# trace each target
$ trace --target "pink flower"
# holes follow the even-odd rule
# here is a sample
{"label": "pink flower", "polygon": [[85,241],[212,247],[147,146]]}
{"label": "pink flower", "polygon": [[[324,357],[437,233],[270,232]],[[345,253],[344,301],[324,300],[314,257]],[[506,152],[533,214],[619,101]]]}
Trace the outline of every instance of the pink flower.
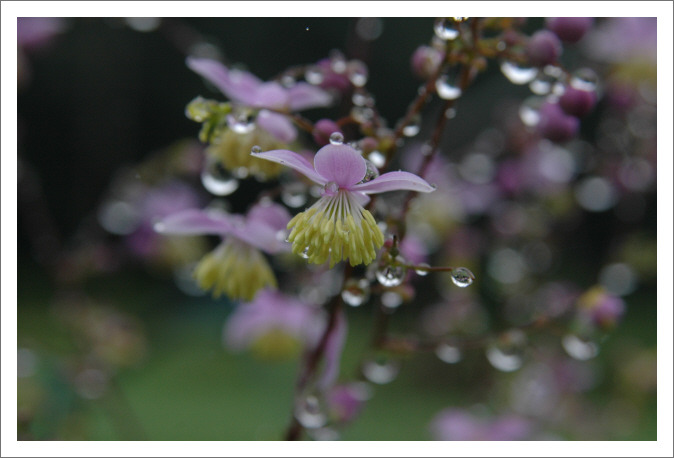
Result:
{"label": "pink flower", "polygon": [[249,348],[258,356],[264,359],[281,359],[295,355],[301,348],[314,346],[318,341],[325,326],[325,317],[320,309],[313,307],[294,298],[269,289],[264,289],[258,293],[253,301],[240,304],[230,317],[223,330],[223,339],[226,345],[233,350],[240,351]]}
{"label": "pink flower", "polygon": [[259,109],[256,121],[257,125],[269,133],[278,140],[284,143],[292,142],[297,137],[297,131],[293,124],[285,115],[277,112],[286,113],[330,105],[332,101],[331,95],[321,89],[304,82],[298,82],[288,89],[276,81],[264,82],[250,73],[239,70],[231,70],[219,62],[211,59],[188,57],[187,62],[188,67],[203,77],[215,86],[235,104],[252,108]]}
{"label": "pink flower", "polygon": [[432,422],[431,431],[434,439],[447,441],[451,440],[458,441],[515,441],[524,440],[531,434],[532,426],[527,420],[515,415],[505,415],[494,418],[481,418],[465,410],[450,408],[439,413]]}
{"label": "pink flower", "polygon": [[290,217],[286,209],[278,204],[258,204],[251,209],[246,217],[227,214],[223,212],[188,209],[169,216],[155,224],[155,230],[161,233],[183,235],[220,235],[225,239],[215,250],[204,257],[195,269],[195,276],[202,289],[213,290],[213,296],[217,297],[224,293],[233,299],[251,300],[259,290],[265,287],[276,288],[276,280],[272,270],[261,251],[272,254],[287,250],[287,246],[284,242],[283,230]]}
{"label": "pink flower", "polygon": [[293,229],[288,239],[293,243],[293,252],[307,258],[310,263],[321,264],[330,259],[330,267],[341,260],[349,259],[351,265],[368,264],[376,258],[376,252],[384,243],[383,235],[370,212],[362,206],[370,199],[366,195],[398,190],[410,190],[420,192],[431,192],[435,189],[421,178],[411,173],[399,171],[386,173],[366,182],[368,167],[364,158],[352,147],[342,144],[331,144],[323,147],[316,153],[313,166],[299,154],[286,150],[276,150],[260,153],[250,153],[254,156],[285,165],[299,172],[324,188],[322,197],[309,209],[296,215],[288,224],[288,229]]}

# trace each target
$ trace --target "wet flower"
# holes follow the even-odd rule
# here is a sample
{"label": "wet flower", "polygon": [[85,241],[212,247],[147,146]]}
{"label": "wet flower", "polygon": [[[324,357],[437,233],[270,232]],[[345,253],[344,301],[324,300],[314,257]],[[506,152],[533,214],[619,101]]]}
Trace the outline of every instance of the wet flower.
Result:
{"label": "wet flower", "polygon": [[239,351],[249,348],[256,356],[266,360],[275,360],[284,359],[296,355],[301,349],[315,345],[320,337],[325,324],[325,317],[320,309],[311,306],[299,300],[270,289],[264,289],[257,294],[252,302],[240,304],[227,321],[223,331],[223,338],[225,343],[231,350]]}
{"label": "wet flower", "polygon": [[538,132],[544,137],[554,142],[563,142],[571,139],[578,133],[579,127],[579,122],[578,118],[566,114],[559,104],[547,102],[542,105],[539,112],[540,118],[537,127]]}
{"label": "wet flower", "polygon": [[264,149],[280,148],[294,141],[297,136],[297,129],[285,114],[306,109],[329,106],[332,102],[332,96],[323,90],[304,82],[299,82],[287,88],[275,81],[263,82],[249,72],[228,68],[219,62],[210,59],[190,57],[186,60],[188,67],[209,81],[231,100],[233,108],[226,118],[228,127],[213,139],[207,153],[218,158],[228,170],[234,170],[240,167],[245,167],[255,174],[267,177],[277,175],[281,167],[256,159],[248,154],[252,147],[257,145]]}
{"label": "wet flower", "polygon": [[399,171],[386,173],[368,181],[363,181],[366,176],[368,167],[364,158],[350,146],[339,143],[326,145],[317,152],[313,166],[299,154],[286,150],[278,150],[251,154],[257,157],[282,164],[294,169],[320,185],[324,186],[323,195],[313,206],[297,215],[288,223],[287,228],[292,230],[288,239],[293,244],[292,251],[307,258],[310,263],[322,264],[329,260],[331,268],[338,261],[349,259],[350,265],[368,264],[376,258],[376,251],[384,244],[384,238],[371,213],[363,207],[370,194],[399,190],[410,190],[420,192],[430,192],[435,189],[421,178],[411,173]]}
{"label": "wet flower", "polygon": [[532,428],[531,424],[523,418],[515,415],[505,415],[493,418],[482,418],[462,409],[450,408],[439,413],[432,422],[431,429],[434,440],[477,441],[513,441],[524,440],[530,436]]}
{"label": "wet flower", "polygon": [[546,19],[546,27],[553,32],[563,41],[571,43],[574,43],[582,39],[591,28],[594,22],[594,18],[588,17],[552,17]]}
{"label": "wet flower", "polygon": [[169,216],[155,224],[155,230],[161,233],[187,235],[220,235],[225,239],[215,250],[205,256],[196,267],[194,274],[201,288],[212,291],[214,298],[224,293],[232,299],[251,300],[260,289],[267,287],[275,288],[277,284],[273,272],[262,251],[273,254],[286,250],[286,246],[279,235],[283,230],[290,217],[284,207],[274,204],[258,204],[251,209],[246,217],[228,214],[218,211],[209,211],[190,209]]}
{"label": "wet flower", "polygon": [[553,32],[546,30],[540,30],[532,35],[526,46],[526,53],[531,63],[538,67],[554,64],[560,56],[562,52],[562,46],[560,40]]}

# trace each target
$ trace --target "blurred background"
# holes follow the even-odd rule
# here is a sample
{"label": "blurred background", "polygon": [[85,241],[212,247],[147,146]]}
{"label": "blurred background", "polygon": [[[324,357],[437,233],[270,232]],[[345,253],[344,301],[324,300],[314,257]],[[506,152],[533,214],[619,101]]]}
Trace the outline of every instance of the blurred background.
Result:
{"label": "blurred background", "polygon": [[[19,19],[18,118],[18,440],[278,440],[289,423],[298,357],[270,362],[248,352],[236,353],[222,345],[222,330],[234,304],[199,293],[189,278],[190,267],[212,246],[212,240],[159,239],[151,230],[152,219],[178,207],[204,206],[213,200],[200,183],[203,146],[197,139],[199,125],[185,117],[185,106],[198,95],[219,100],[225,98],[185,66],[186,55],[209,56],[243,68],[268,81],[289,67],[316,63],[338,50],[348,59],[360,59],[369,67],[368,89],[375,98],[378,112],[393,126],[402,117],[422,84],[411,68],[411,55],[433,37],[434,18],[65,18]],[[339,432],[343,440],[429,440],[437,437],[431,421],[451,407],[466,426],[477,418],[495,421],[511,414],[534,425],[523,438],[559,440],[656,440],[656,62],[655,19],[598,19],[581,42],[565,46],[562,60],[567,68],[590,68],[598,75],[596,108],[581,120],[578,136],[566,143],[529,143],[522,103],[533,95],[530,86],[513,84],[493,61],[462,96],[441,140],[443,167],[452,191],[443,201],[420,202],[416,212],[437,213],[442,236],[428,256],[442,264],[469,266],[477,277],[469,292],[448,289],[434,276],[419,278],[439,293],[434,295],[419,287],[418,301],[402,307],[391,318],[392,329],[402,332],[446,333],[454,330],[474,336],[504,336],[543,307],[551,317],[565,317],[584,303],[611,299],[605,334],[581,339],[565,324],[540,331],[506,366],[487,348],[468,349],[456,358],[431,352],[402,359],[395,380],[378,386],[359,417]],[[348,309],[349,333],[341,369],[344,380],[354,375],[369,343],[373,305]],[[220,200],[232,211],[244,211],[268,185],[241,179],[236,192]],[[431,103],[416,134],[407,139],[402,152],[411,151],[430,136],[440,104]],[[528,18],[521,29],[530,34],[545,26],[542,18]],[[342,107],[307,112],[308,119],[337,115]]]}

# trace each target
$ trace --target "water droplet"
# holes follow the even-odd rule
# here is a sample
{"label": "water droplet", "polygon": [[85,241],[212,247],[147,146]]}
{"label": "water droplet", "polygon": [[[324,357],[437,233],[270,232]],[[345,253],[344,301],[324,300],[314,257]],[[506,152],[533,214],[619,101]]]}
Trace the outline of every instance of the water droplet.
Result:
{"label": "water droplet", "polygon": [[368,80],[368,71],[367,67],[363,62],[359,61],[351,61],[348,66],[348,75],[349,79],[354,86],[359,87],[364,87]]}
{"label": "water droplet", "polygon": [[324,187],[325,193],[329,195],[331,195],[336,194],[339,189],[339,187],[335,182],[331,181],[327,183],[326,183]]}
{"label": "water droplet", "polygon": [[508,61],[503,61],[500,66],[501,72],[514,84],[521,85],[529,83],[538,75],[538,68],[521,66],[516,63]]}
{"label": "water droplet", "polygon": [[539,111],[544,99],[536,96],[532,96],[524,100],[520,106],[519,111],[519,116],[523,124],[531,127],[535,126],[539,123],[540,117]]}
{"label": "water droplet", "polygon": [[381,296],[381,301],[383,306],[389,309],[395,309],[399,307],[403,303],[403,299],[401,295],[394,291],[385,291]]}
{"label": "water droplet", "polygon": [[436,18],[434,25],[434,32],[437,37],[443,40],[447,41],[456,39],[459,35],[459,31],[456,24],[453,19],[449,18]]}
{"label": "water droplet", "polygon": [[455,108],[453,107],[449,107],[445,112],[445,117],[448,119],[452,119],[456,117],[457,112]]}
{"label": "water droplet", "polygon": [[239,183],[237,179],[232,176],[223,166],[221,162],[209,158],[204,165],[201,175],[201,179],[202,183],[207,190],[214,195],[223,196],[231,194],[238,189]]}
{"label": "water droplet", "polygon": [[233,174],[236,178],[240,179],[244,179],[248,177],[250,172],[249,173],[249,168],[241,166],[243,167],[238,167],[234,169]]}
{"label": "water droplet", "polygon": [[581,68],[574,72],[570,81],[570,85],[576,89],[580,90],[589,91],[593,91],[596,89],[598,81],[598,77],[594,71],[588,68]]}
{"label": "water droplet", "polygon": [[442,75],[436,80],[435,85],[438,96],[445,100],[454,100],[460,97],[463,91],[458,87],[450,83],[447,75]]}
{"label": "water droplet", "polygon": [[365,106],[354,106],[351,111],[350,114],[353,119],[360,123],[364,123],[368,122],[372,120],[374,116],[374,111],[372,108]]}
{"label": "water droplet", "polygon": [[306,187],[303,183],[299,182],[294,182],[286,184],[283,188],[281,195],[281,199],[283,203],[292,208],[298,208],[302,206],[306,203],[308,199],[306,191]]}
{"label": "water droplet", "polygon": [[583,338],[574,334],[568,334],[562,338],[562,345],[568,355],[577,360],[585,361],[593,358],[597,356],[599,352],[599,347],[597,343],[589,339]]}
{"label": "water droplet", "polygon": [[375,150],[376,151],[372,151],[368,156],[368,159],[378,168],[382,167],[385,165],[386,159],[384,155],[379,151]]}
{"label": "water droplet", "polygon": [[227,122],[229,127],[235,132],[239,134],[246,134],[252,132],[255,128],[255,119],[254,114],[251,110],[244,108],[237,108],[231,113],[227,115]]}
{"label": "water droplet", "polygon": [[472,272],[468,269],[464,267],[459,267],[452,270],[451,275],[452,280],[455,285],[463,288],[471,285],[475,278]]}
{"label": "water droplet", "polygon": [[296,403],[295,409],[294,413],[295,417],[302,426],[308,429],[314,429],[323,427],[327,422],[328,418],[325,406],[324,401],[316,395],[311,394],[301,397]]}
{"label": "water droplet", "polygon": [[251,148],[251,153],[254,154],[258,154],[262,152],[262,148],[259,146],[256,145]]}
{"label": "water droplet", "polygon": [[555,77],[547,74],[542,71],[540,71],[534,79],[529,83],[529,87],[532,92],[538,95],[545,95],[549,94],[552,90],[553,86],[557,80]]}
{"label": "water droplet", "polygon": [[[395,266],[393,265],[384,265],[380,266],[376,272],[376,277],[380,284],[387,287],[391,287],[400,285],[403,281],[405,277],[407,270],[404,266],[400,265]],[[396,258],[402,263],[403,261],[400,257]]]}
{"label": "water droplet", "polygon": [[447,343],[442,343],[436,348],[435,353],[438,358],[442,361],[451,364],[457,363],[461,360],[462,356],[461,350],[457,347],[451,345]]}
{"label": "water droplet", "polygon": [[309,254],[308,254],[310,247],[308,246],[303,249],[303,250],[300,254],[301,257],[305,259],[307,259],[309,258]]}
{"label": "water droplet", "polygon": [[392,382],[397,376],[400,370],[400,362],[383,357],[371,359],[363,364],[361,368],[362,374],[371,382],[377,384],[386,384]]}
{"label": "water droplet", "polygon": [[430,268],[430,265],[426,263],[421,263],[416,267],[420,267],[417,269],[415,269],[416,274],[420,276],[425,276],[429,274],[429,271],[424,269],[425,268]]}
{"label": "water droplet", "polygon": [[365,279],[359,279],[351,278],[346,283],[341,293],[341,297],[345,303],[353,307],[357,307],[367,302],[370,296],[370,288],[369,281]]}
{"label": "water droplet", "polygon": [[333,132],[330,136],[329,142],[334,145],[339,145],[343,144],[344,138],[343,134],[339,132]]}
{"label": "water droplet", "polygon": [[311,66],[306,69],[305,74],[305,80],[309,83],[313,85],[318,85],[322,83],[324,79],[323,71],[317,66]]}
{"label": "water droplet", "polygon": [[419,133],[421,128],[422,118],[420,114],[416,114],[410,121],[402,130],[403,135],[407,137],[413,137]]}
{"label": "water droplet", "polygon": [[291,75],[283,75],[281,79],[281,83],[283,87],[288,88],[294,87],[296,83],[296,79]]}
{"label": "water droplet", "polygon": [[486,350],[486,356],[493,367],[504,372],[511,372],[519,369],[522,365],[524,361],[524,352],[526,348],[527,341],[525,333],[518,329],[513,329],[501,335],[497,341],[489,346]]}
{"label": "water droplet", "polygon": [[367,159],[365,159],[366,163],[366,173],[363,179],[360,183],[363,183],[368,182],[376,178],[380,175],[379,172],[378,168],[375,166],[373,162]]}
{"label": "water droplet", "polygon": [[332,71],[338,74],[342,74],[346,72],[347,66],[347,62],[343,54],[339,51],[335,51],[331,53],[330,67]]}

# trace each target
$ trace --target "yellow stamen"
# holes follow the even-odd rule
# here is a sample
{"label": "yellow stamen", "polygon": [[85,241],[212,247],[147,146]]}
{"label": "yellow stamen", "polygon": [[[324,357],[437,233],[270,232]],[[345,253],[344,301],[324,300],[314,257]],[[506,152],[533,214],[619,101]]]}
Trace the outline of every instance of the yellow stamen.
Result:
{"label": "yellow stamen", "polygon": [[221,162],[225,169],[233,172],[242,168],[247,169],[249,173],[259,178],[272,178],[278,175],[284,167],[280,164],[255,157],[250,154],[252,146],[259,146],[265,151],[284,148],[288,146],[278,141],[265,131],[256,127],[249,133],[237,133],[230,129],[226,129],[212,141],[206,152]]}
{"label": "yellow stamen", "polygon": [[264,256],[259,250],[233,237],[229,237],[226,241],[213,251],[202,258],[195,270],[194,275],[200,287],[205,290],[212,290],[213,297],[218,297],[223,293],[234,300],[242,299],[248,301],[252,300],[257,292],[266,287],[276,288],[277,284],[272,270]]}
{"label": "yellow stamen", "polygon": [[307,258],[309,263],[322,264],[329,260],[331,268],[339,261],[348,259],[352,266],[371,263],[376,257],[376,252],[384,243],[384,236],[369,211],[363,208],[349,191],[341,190],[331,196],[324,196],[308,210],[297,215],[288,223],[287,228],[292,230],[287,240],[293,243],[292,252]]}

